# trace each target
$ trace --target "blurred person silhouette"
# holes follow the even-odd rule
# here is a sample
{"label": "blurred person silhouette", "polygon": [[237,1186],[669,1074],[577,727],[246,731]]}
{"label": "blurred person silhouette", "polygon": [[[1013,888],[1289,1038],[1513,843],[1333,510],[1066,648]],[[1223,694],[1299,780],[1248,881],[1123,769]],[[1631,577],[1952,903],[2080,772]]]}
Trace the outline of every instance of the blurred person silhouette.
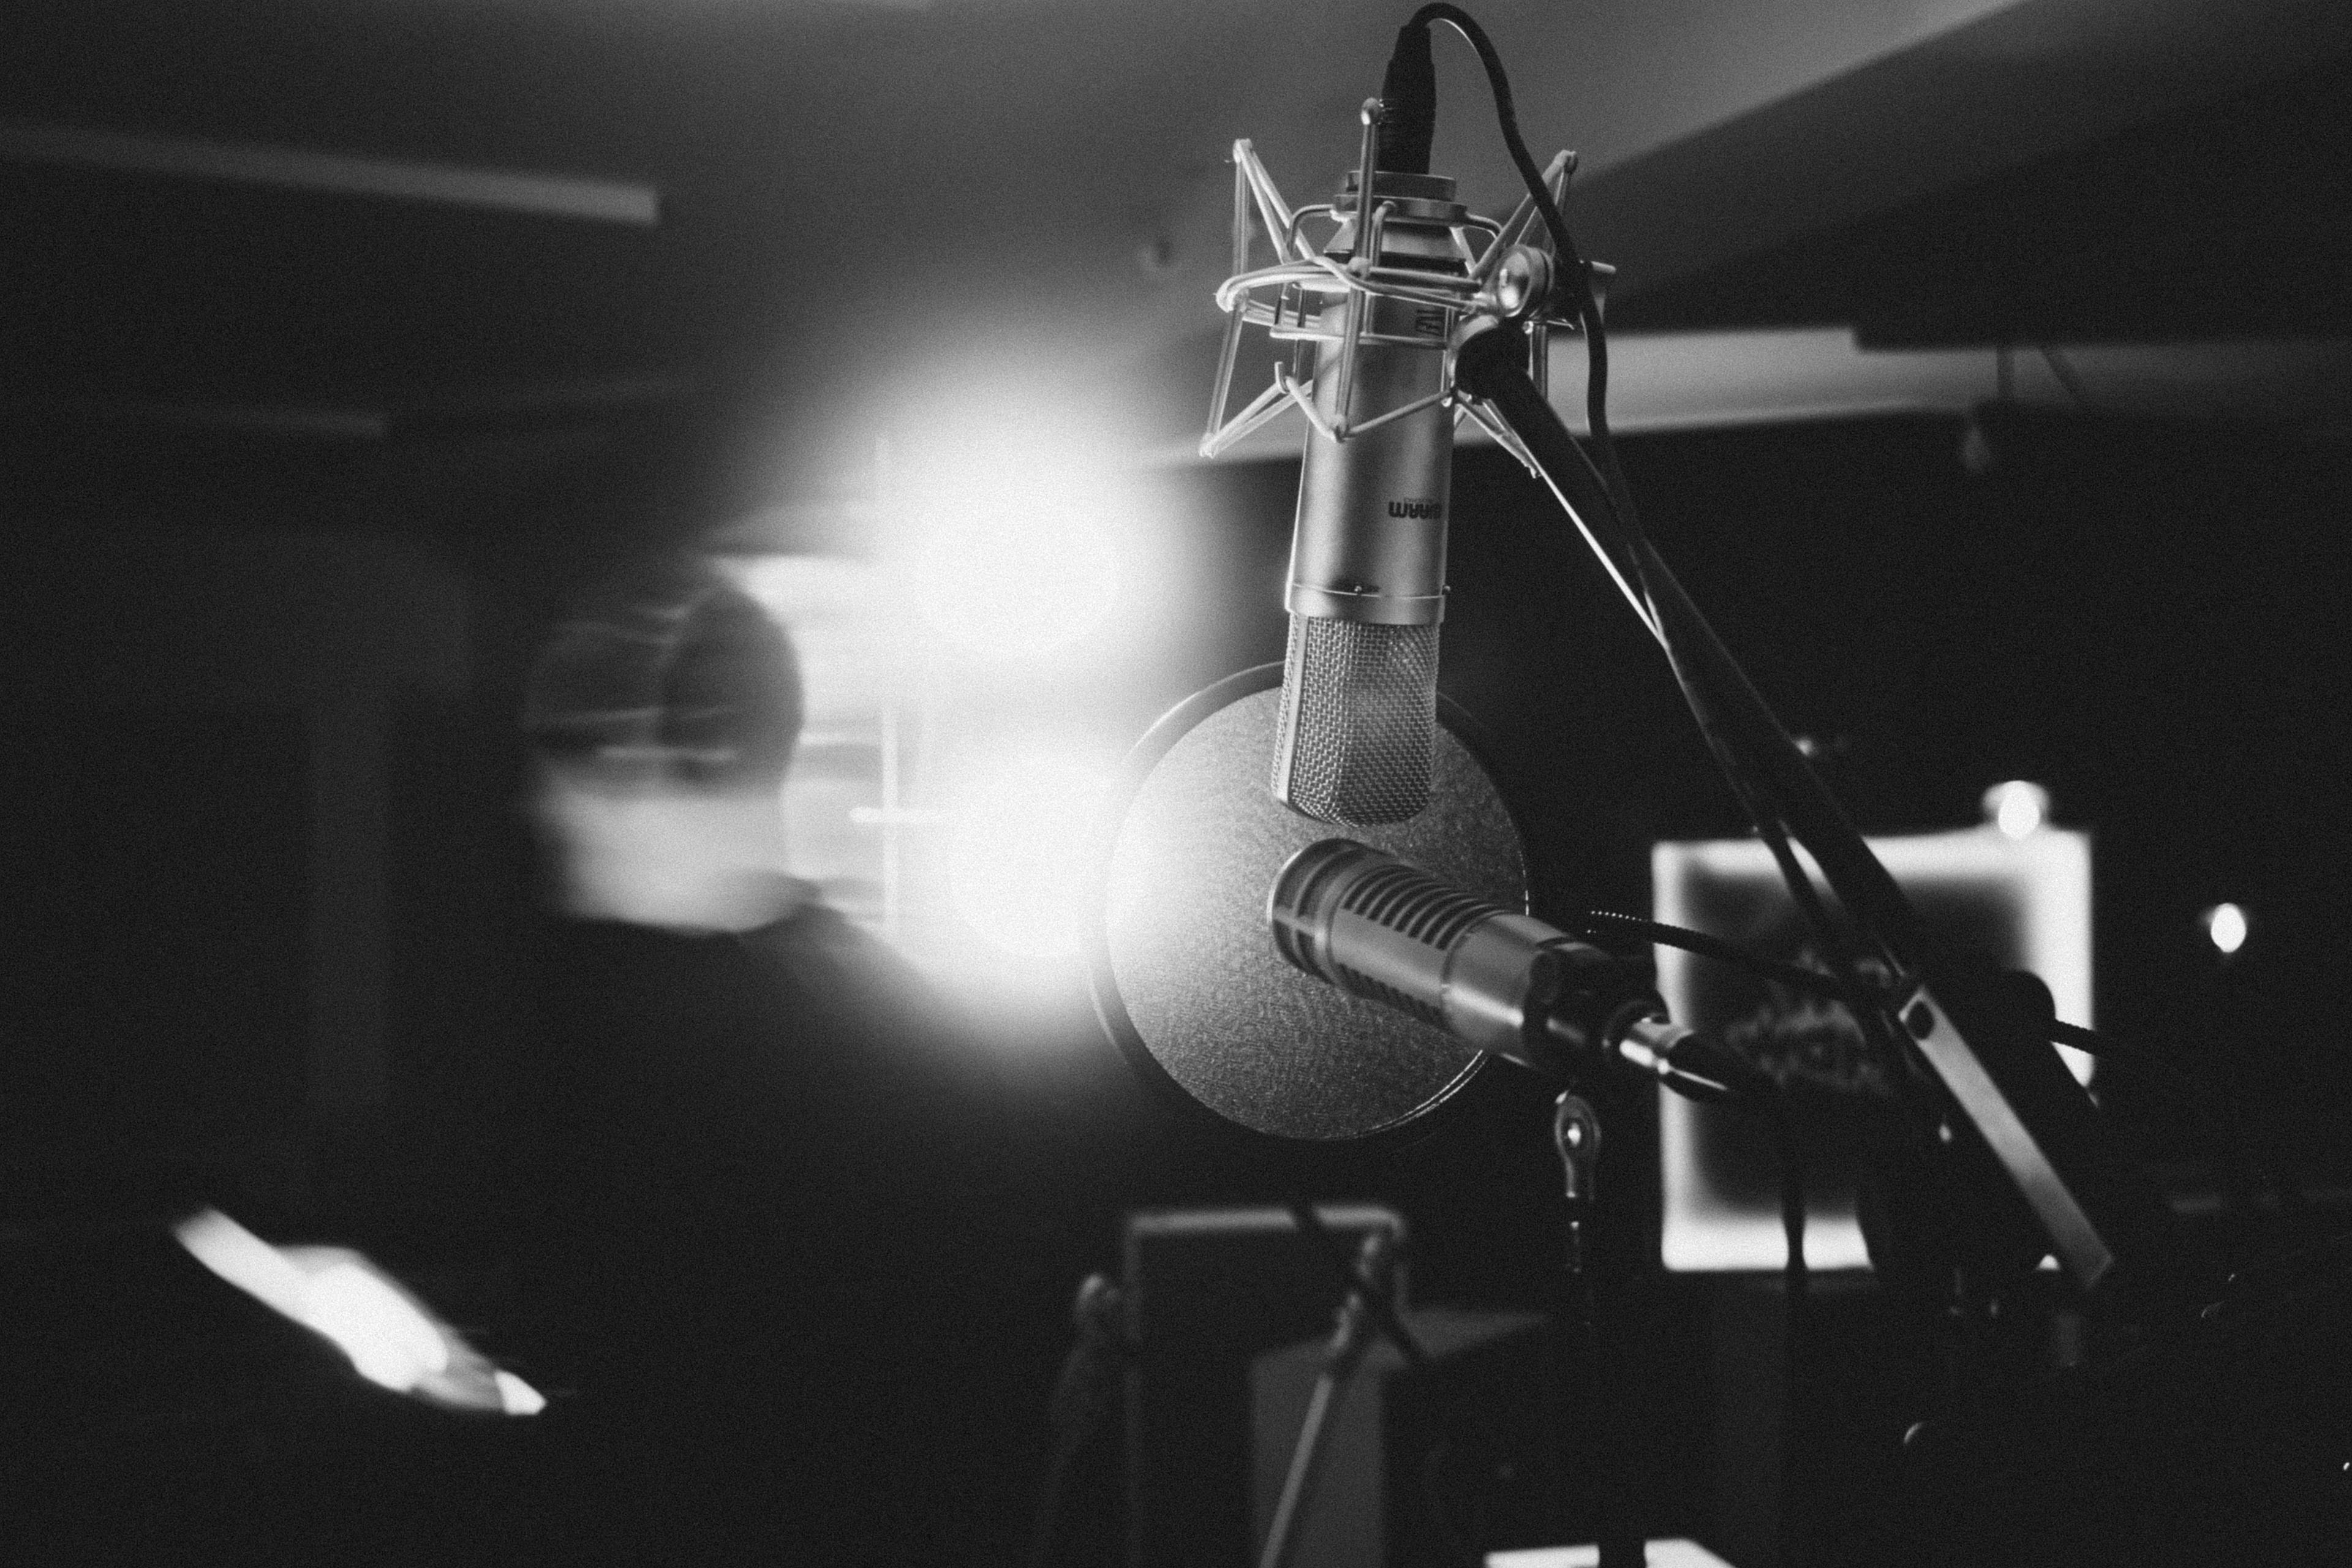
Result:
{"label": "blurred person silhouette", "polygon": [[541,1427],[556,1480],[536,1511],[550,1552],[562,1562],[960,1562],[971,1560],[1010,1479],[990,1415],[1030,1392],[994,1386],[1003,1370],[1003,1122],[988,1064],[898,953],[862,931],[788,872],[780,790],[801,728],[804,693],[789,635],[709,560],[680,556],[638,565],[590,596],[551,638],[530,677],[523,722],[532,755],[530,813],[547,852],[551,929],[536,1046],[545,1121],[527,1185],[529,1368],[555,1396]]}

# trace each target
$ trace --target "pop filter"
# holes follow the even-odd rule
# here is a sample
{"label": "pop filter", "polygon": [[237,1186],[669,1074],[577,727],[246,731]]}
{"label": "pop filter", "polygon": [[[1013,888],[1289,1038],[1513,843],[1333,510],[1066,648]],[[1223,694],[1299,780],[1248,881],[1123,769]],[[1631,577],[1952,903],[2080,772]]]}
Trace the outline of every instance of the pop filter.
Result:
{"label": "pop filter", "polygon": [[[1131,752],[1097,833],[1098,906],[1088,931],[1093,1001],[1108,1033],[1144,1076],[1239,1127],[1286,1139],[1328,1142],[1398,1129],[1436,1107],[1466,1083],[1484,1059],[1477,1052],[1399,1013],[1354,999],[1286,964],[1273,949],[1265,916],[1276,875],[1294,853],[1332,831],[1276,802],[1269,789],[1283,666],[1269,664],[1238,673],[1189,699],[1158,721]],[[1522,838],[1494,779],[1465,740],[1467,716],[1441,695],[1428,808],[1409,822],[1357,832],[1360,840],[1404,858],[1468,891],[1516,910],[1526,908],[1528,877]]]}

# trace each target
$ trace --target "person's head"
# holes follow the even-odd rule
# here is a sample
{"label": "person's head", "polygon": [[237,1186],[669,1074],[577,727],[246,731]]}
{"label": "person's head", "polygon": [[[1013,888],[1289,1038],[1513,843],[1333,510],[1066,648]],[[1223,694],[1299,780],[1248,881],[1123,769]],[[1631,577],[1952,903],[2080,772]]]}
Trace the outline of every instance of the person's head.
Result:
{"label": "person's head", "polygon": [[784,629],[709,562],[686,556],[637,566],[593,592],[555,632],[535,663],[525,695],[523,727],[533,755],[532,816],[553,853],[557,900],[567,913],[686,930],[746,929],[779,915],[799,896],[785,874],[779,792],[801,727],[803,699],[797,660]]}

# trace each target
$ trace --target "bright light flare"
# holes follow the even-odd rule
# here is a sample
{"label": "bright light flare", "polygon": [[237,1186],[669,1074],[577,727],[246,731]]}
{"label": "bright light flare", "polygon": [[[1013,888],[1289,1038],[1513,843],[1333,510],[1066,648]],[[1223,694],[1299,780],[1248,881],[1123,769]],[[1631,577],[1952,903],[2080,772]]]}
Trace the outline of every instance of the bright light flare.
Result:
{"label": "bright light flare", "polygon": [[174,1234],[190,1254],[218,1276],[338,1346],[362,1377],[385,1388],[449,1406],[524,1415],[543,1410],[546,1400],[520,1378],[493,1366],[362,1256],[343,1247],[274,1247],[218,1210],[206,1209],[175,1226]]}
{"label": "bright light flare", "polygon": [[2224,956],[2232,955],[2242,948],[2250,933],[2250,925],[2245,910],[2232,902],[2222,902],[2204,910],[2200,921],[2213,947]]}
{"label": "bright light flare", "polygon": [[2013,840],[2023,840],[2042,828],[2048,821],[2051,795],[2040,785],[2022,781],[2011,781],[1994,785],[1982,799],[1987,818],[2002,835]]}
{"label": "bright light flare", "polygon": [[1082,942],[1090,829],[1111,778],[1108,767],[1073,756],[1038,752],[1016,756],[981,772],[954,811],[948,866],[949,895],[957,916],[988,944],[1012,955],[1034,958],[1062,958],[1076,953]]}
{"label": "bright light flare", "polygon": [[1006,408],[957,417],[947,434],[908,454],[907,471],[892,482],[910,525],[902,540],[915,610],[930,628],[961,651],[995,660],[1025,661],[1064,649],[1103,627],[1118,598],[1125,564],[1123,542],[1133,501],[1111,464],[1087,452],[1083,431],[1073,431],[1068,416],[1043,405],[1030,409],[1016,395]]}
{"label": "bright light flare", "polygon": [[1097,630],[1108,617],[1118,585],[1118,564],[1103,521],[1071,511],[1025,514],[999,503],[953,517],[935,528],[917,556],[915,602],[929,626],[965,650],[1004,660],[1031,659],[1057,650]]}

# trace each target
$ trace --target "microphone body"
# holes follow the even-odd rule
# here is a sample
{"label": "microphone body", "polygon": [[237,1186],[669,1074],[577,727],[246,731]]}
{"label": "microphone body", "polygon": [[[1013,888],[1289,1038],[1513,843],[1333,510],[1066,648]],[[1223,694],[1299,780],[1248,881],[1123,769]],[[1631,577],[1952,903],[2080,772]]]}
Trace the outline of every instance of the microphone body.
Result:
{"label": "microphone body", "polygon": [[[1387,298],[1330,297],[1317,310],[1300,294],[1295,328],[1276,327],[1276,336],[1315,341],[1314,399],[1320,424],[1345,439],[1310,428],[1303,460],[1286,595],[1290,626],[1271,784],[1276,798],[1311,819],[1370,826],[1409,820],[1427,806],[1442,615],[1454,412],[1439,403],[1372,425],[1442,391],[1450,310]],[[1373,196],[1385,206],[1375,260],[1382,268],[1459,272],[1451,226],[1463,220],[1449,178],[1381,172],[1374,176]],[[1358,240],[1352,221],[1341,226],[1327,255],[1352,258]],[[1351,350],[1346,316],[1361,311]],[[1355,205],[1352,175],[1340,205]]]}
{"label": "microphone body", "polygon": [[1671,1022],[1643,963],[1609,954],[1535,919],[1467,894],[1385,852],[1337,837],[1301,849],[1280,871],[1269,897],[1267,917],[1276,949],[1291,964],[1349,994],[1401,1010],[1477,1049],[1554,1076],[1575,1076],[1608,1059],[1633,1066],[1688,1098],[1718,1101],[1759,1092],[1770,1081],[1726,1047]]}

